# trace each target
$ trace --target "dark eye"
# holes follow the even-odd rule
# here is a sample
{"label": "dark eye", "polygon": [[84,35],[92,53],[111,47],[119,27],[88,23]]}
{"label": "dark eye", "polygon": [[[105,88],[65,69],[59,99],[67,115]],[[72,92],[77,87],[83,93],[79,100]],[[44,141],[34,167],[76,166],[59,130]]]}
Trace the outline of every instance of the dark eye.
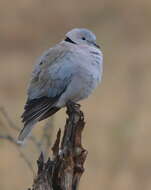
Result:
{"label": "dark eye", "polygon": [[82,37],[82,40],[86,40],[86,38],[84,37]]}

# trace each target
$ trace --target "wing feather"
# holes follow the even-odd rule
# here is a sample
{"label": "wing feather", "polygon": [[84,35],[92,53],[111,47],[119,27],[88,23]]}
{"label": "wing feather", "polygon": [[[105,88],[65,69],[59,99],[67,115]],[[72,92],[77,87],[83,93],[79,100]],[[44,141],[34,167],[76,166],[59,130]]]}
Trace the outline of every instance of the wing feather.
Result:
{"label": "wing feather", "polygon": [[24,124],[24,127],[19,135],[18,140],[22,142],[29,134],[36,122],[43,120],[55,113],[61,108],[55,106],[58,100],[62,94],[66,89],[71,80],[72,75],[74,70],[71,69],[72,67],[68,58],[68,54],[72,53],[68,50],[70,49],[65,46],[58,45],[53,48],[50,49],[46,52],[44,54],[39,60],[40,61],[36,64],[34,69],[32,73],[32,78],[29,85],[28,92],[28,99],[26,104],[24,108],[25,109],[23,114],[22,115],[22,120]]}

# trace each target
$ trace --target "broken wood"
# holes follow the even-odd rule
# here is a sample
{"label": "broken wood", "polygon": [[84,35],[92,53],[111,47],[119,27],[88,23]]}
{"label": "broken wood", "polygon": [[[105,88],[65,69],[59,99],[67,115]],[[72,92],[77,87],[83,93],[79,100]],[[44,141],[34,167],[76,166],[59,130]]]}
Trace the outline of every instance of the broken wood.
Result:
{"label": "broken wood", "polygon": [[37,162],[38,166],[38,171],[32,187],[32,190],[78,190],[79,185],[81,177],[84,171],[84,166],[83,166],[87,156],[87,152],[88,151],[83,148],[81,143],[82,133],[85,124],[84,120],[84,116],[82,112],[81,110],[80,112],[80,105],[70,102],[67,106],[67,113],[68,117],[66,121],[64,132],[63,136],[61,141],[61,132],[60,128],[57,134],[56,140],[52,148],[52,152],[53,154],[51,159],[49,158],[47,162],[44,161],[44,157],[42,153],[41,154]]}

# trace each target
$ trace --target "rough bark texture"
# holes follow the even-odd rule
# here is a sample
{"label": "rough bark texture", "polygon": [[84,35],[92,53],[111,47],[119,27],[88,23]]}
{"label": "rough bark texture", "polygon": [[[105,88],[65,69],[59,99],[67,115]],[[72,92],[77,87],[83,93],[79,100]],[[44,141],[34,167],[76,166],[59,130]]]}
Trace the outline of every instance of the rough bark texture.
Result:
{"label": "rough bark texture", "polygon": [[52,148],[53,155],[51,159],[49,159],[45,164],[43,154],[41,154],[37,162],[38,166],[38,170],[37,177],[35,178],[32,190],[78,190],[78,188],[81,176],[82,175],[84,171],[84,167],[83,166],[87,155],[87,151],[82,147],[81,142],[81,134],[85,124],[84,122],[84,118],[83,114],[80,110],[80,106],[76,104],[70,102],[67,106],[67,112],[68,118],[66,121],[65,129],[64,130],[64,134],[61,141],[61,130],[58,131],[56,140]]}

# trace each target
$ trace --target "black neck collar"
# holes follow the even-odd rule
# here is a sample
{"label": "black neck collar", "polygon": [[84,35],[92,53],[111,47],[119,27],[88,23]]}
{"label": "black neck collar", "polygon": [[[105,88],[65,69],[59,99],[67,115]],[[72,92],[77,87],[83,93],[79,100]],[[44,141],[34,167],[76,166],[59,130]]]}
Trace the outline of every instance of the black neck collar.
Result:
{"label": "black neck collar", "polygon": [[66,37],[64,41],[75,44],[77,44],[73,41],[68,37]]}

